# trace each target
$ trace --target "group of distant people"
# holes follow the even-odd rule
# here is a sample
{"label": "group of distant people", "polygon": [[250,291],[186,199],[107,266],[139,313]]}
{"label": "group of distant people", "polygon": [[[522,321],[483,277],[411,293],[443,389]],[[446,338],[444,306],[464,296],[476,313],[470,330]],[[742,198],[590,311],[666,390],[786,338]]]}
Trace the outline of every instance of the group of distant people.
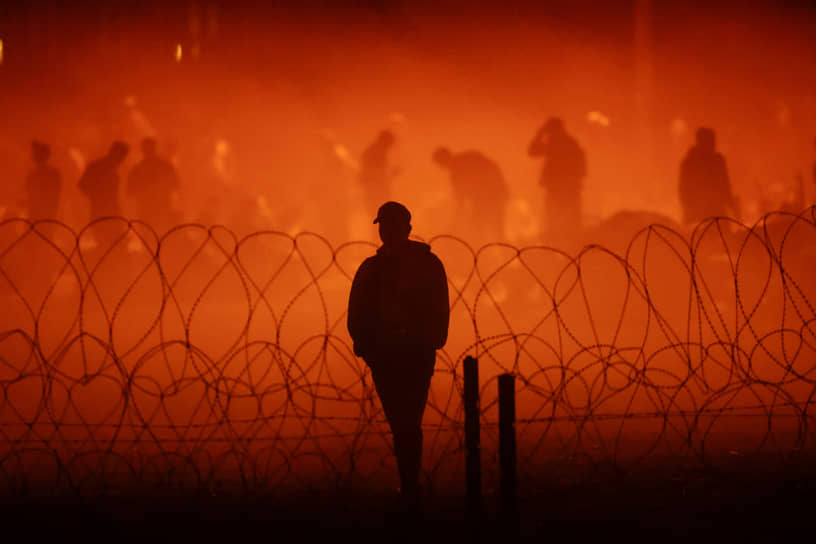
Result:
{"label": "group of distant people", "polygon": [[[482,239],[495,239],[503,237],[506,211],[510,195],[508,185],[498,164],[482,152],[472,149],[455,152],[444,145],[433,150],[432,161],[447,172],[451,185],[455,211],[455,224],[471,223],[477,226],[476,236]],[[553,234],[577,227],[581,221],[581,199],[582,181],[586,174],[586,161],[584,152],[573,137],[568,134],[561,119],[553,117],[546,122],[536,134],[528,149],[530,157],[546,159],[540,181],[546,190],[545,212],[548,219],[548,232]],[[390,168],[387,155],[395,140],[393,133],[387,130],[381,132],[373,143],[362,153],[358,179],[364,191],[367,208],[372,209],[389,197],[392,180],[399,170]]]}
{"label": "group of distant people", "polygon": [[[450,319],[448,281],[443,264],[427,244],[408,239],[412,229],[410,211],[400,203],[389,199],[391,181],[398,172],[388,162],[388,152],[395,142],[394,134],[384,130],[362,156],[359,180],[364,188],[367,208],[378,210],[373,223],[377,224],[382,246],[356,270],[349,296],[347,326],[355,352],[370,368],[373,381],[391,430],[400,481],[401,506],[409,513],[419,512],[421,495],[420,475],[423,444],[422,419],[434,370],[436,352],[446,344]],[[573,137],[568,134],[561,119],[551,118],[537,131],[527,149],[529,157],[545,159],[539,180],[546,193],[544,206],[550,236],[580,228],[582,220],[581,195],[587,171],[585,153]],[[739,203],[732,190],[726,160],[717,149],[715,131],[703,126],[697,130],[696,141],[680,162],[678,190],[685,223],[691,225],[711,216],[740,216]],[[454,152],[444,146],[434,149],[431,159],[449,174],[458,216],[471,214],[493,234],[501,234],[509,191],[498,165],[479,151]],[[142,159],[130,170],[125,191],[136,217],[158,227],[169,227],[176,219],[172,202],[180,181],[171,162],[158,156],[155,139],[142,140]],[[120,215],[120,169],[129,151],[128,144],[114,141],[106,155],[88,164],[77,185],[88,200],[91,218]],[[56,217],[62,184],[60,173],[49,164],[50,147],[42,142],[32,142],[33,169],[25,182],[31,219],[46,219]],[[812,174],[816,183],[816,163]]]}
{"label": "group of distant people", "polygon": [[[180,219],[174,200],[180,188],[180,179],[172,162],[159,156],[155,139],[146,137],[141,143],[142,158],[132,169],[126,179],[125,195],[129,203],[129,216],[146,222],[158,229],[167,229]],[[87,198],[90,220],[108,216],[122,216],[120,197],[122,191],[119,171],[130,150],[129,145],[121,141],[114,141],[104,156],[90,162],[85,168],[77,184],[78,189]],[[48,144],[35,140],[31,145],[31,150],[34,167],[27,177],[25,188],[26,198],[24,203],[30,220],[55,219],[58,215],[63,182],[60,172],[49,164],[51,150]]]}
{"label": "group of distant people", "polygon": [[[574,137],[566,130],[563,120],[552,116],[537,131],[527,149],[528,157],[544,160],[539,181],[544,190],[543,211],[546,219],[544,229],[547,237],[563,240],[582,228],[582,193],[587,172],[586,154]],[[441,145],[432,152],[432,160],[447,172],[451,183],[454,206],[454,224],[473,224],[477,230],[472,233],[483,239],[499,239],[503,237],[506,210],[510,192],[498,164],[480,151],[468,150],[457,152]],[[717,149],[715,131],[708,127],[700,127],[695,134],[695,141],[680,162],[678,180],[678,195],[684,225],[691,226],[708,217],[724,216],[740,219],[742,212],[739,200],[733,190],[725,158]],[[391,131],[383,131],[362,156],[359,180],[366,196],[367,207],[372,210],[389,196],[391,182],[397,171],[388,167],[387,153],[396,140]],[[816,185],[816,163],[813,164],[813,180]]]}
{"label": "group of distant people", "polygon": [[[146,137],[141,143],[142,158],[129,173],[123,190],[119,171],[129,152],[128,143],[115,141],[104,156],[90,162],[79,179],[78,188],[88,201],[90,220],[101,217],[122,215],[120,196],[126,197],[128,217],[145,221],[159,230],[167,229],[182,219],[175,202],[180,188],[179,177],[172,162],[159,156],[155,139]],[[545,234],[548,238],[563,240],[582,228],[582,194],[587,165],[585,152],[558,117],[551,117],[537,131],[527,149],[528,157],[543,160],[539,181],[544,191],[543,205]],[[482,240],[503,239],[506,212],[510,195],[508,185],[498,164],[482,152],[470,149],[457,152],[440,145],[431,154],[432,161],[447,172],[451,184],[455,224],[473,225],[472,234]],[[697,130],[695,142],[682,159],[679,169],[678,192],[683,224],[692,225],[707,217],[730,216],[739,219],[741,214],[739,200],[733,192],[725,159],[717,149],[715,131],[702,126]],[[392,182],[401,172],[389,162],[389,153],[396,141],[394,133],[385,129],[361,154],[358,175],[366,209],[375,209],[390,198]],[[25,206],[31,220],[57,218],[63,179],[58,170],[49,164],[50,146],[35,140],[30,146],[34,167],[27,177]],[[816,184],[816,162],[812,177]]]}
{"label": "group of distant people", "polygon": [[[470,149],[456,152],[445,146],[439,146],[432,153],[432,161],[447,172],[451,184],[454,207],[454,224],[473,224],[477,231],[472,233],[480,239],[500,239],[504,233],[505,217],[510,194],[508,185],[498,164],[482,152]],[[574,230],[581,222],[581,198],[582,182],[586,174],[586,160],[584,152],[573,137],[568,134],[561,119],[553,117],[546,122],[536,134],[528,149],[529,157],[546,159],[539,182],[546,189],[545,208],[549,235]],[[388,168],[387,153],[396,140],[391,131],[382,131],[374,142],[363,152],[360,163],[359,181],[365,194],[367,207],[372,210],[378,203],[388,199],[391,182],[397,171]]]}

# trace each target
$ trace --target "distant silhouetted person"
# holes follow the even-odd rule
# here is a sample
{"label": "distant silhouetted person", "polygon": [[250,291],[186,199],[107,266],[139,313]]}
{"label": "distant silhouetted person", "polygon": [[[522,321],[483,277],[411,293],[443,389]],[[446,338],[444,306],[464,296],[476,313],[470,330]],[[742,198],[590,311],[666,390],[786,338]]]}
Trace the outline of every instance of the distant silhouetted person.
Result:
{"label": "distant silhouetted person", "polygon": [[715,133],[711,128],[701,127],[696,131],[696,143],[687,152],[680,165],[678,191],[683,214],[683,222],[689,225],[695,224],[708,217],[727,216],[739,217],[737,202],[733,194],[725,160],[722,154],[717,151]]}
{"label": "distant silhouetted person", "polygon": [[380,207],[374,223],[379,224],[379,234],[383,243],[375,255],[365,260],[356,272],[350,292],[347,324],[356,355],[362,357],[370,369],[375,386],[393,435],[394,448],[399,470],[403,505],[412,511],[419,506],[422,441],[421,423],[435,362],[435,352],[446,344],[449,320],[449,304],[446,274],[443,265],[426,244],[409,240],[411,214],[403,205],[396,202],[387,202]]}
{"label": "distant silhouetted person", "polygon": [[55,168],[48,164],[51,153],[50,145],[35,140],[31,145],[31,150],[34,168],[28,175],[26,181],[26,203],[29,219],[33,221],[43,219],[56,219],[58,211],[62,186],[62,178],[60,172]]}
{"label": "distant silhouetted person", "polygon": [[545,189],[545,212],[547,217],[548,235],[561,238],[573,236],[574,232],[582,227],[582,190],[583,180],[586,175],[586,161],[584,152],[575,139],[566,132],[563,122],[560,118],[552,117],[539,129],[528,147],[529,156],[546,158],[540,177],[540,183]]}
{"label": "distant silhouetted person", "polygon": [[460,225],[471,225],[482,241],[496,241],[504,237],[505,211],[509,195],[508,189],[503,175],[497,164],[480,152],[471,150],[455,153],[444,147],[438,147],[431,157],[440,166],[448,171],[457,208],[455,224]]}
{"label": "distant silhouetted person", "polygon": [[78,186],[81,192],[89,199],[91,220],[105,216],[120,215],[119,196],[119,188],[120,180],[117,170],[124,160],[129,150],[129,146],[125,142],[115,141],[106,155],[89,163],[79,181]]}
{"label": "distant silhouetted person", "polygon": [[133,205],[135,218],[145,221],[158,230],[162,231],[170,227],[177,219],[173,204],[173,199],[180,187],[180,182],[175,168],[171,162],[158,156],[156,149],[156,141],[151,138],[144,138],[141,143],[143,157],[133,168],[128,177],[126,193]]}
{"label": "distant silhouetted person", "polygon": [[390,197],[391,187],[391,180],[396,176],[397,172],[389,163],[388,155],[395,142],[394,134],[390,131],[382,130],[375,141],[364,150],[360,158],[358,178],[364,192],[367,209],[372,209]]}

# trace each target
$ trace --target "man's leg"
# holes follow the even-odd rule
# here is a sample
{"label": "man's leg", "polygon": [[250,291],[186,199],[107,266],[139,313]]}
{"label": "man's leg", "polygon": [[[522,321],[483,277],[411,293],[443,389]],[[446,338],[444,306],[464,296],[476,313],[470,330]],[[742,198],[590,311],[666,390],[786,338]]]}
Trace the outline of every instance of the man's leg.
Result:
{"label": "man's leg", "polygon": [[418,505],[421,487],[420,483],[421,461],[423,445],[423,434],[421,425],[428,394],[429,379],[425,380],[421,378],[405,389],[405,396],[403,409],[404,413],[399,417],[393,432],[395,449],[400,470],[404,497],[410,506]]}
{"label": "man's leg", "polygon": [[[401,483],[401,493],[408,506],[417,506],[419,502],[421,461],[423,438],[421,424],[429,389],[431,374],[426,371],[427,361],[417,360],[412,362],[416,365],[411,374],[404,373],[375,376],[375,385],[392,431],[394,447]],[[435,352],[431,357],[435,357]]]}
{"label": "man's leg", "polygon": [[562,210],[560,208],[562,204],[557,197],[551,190],[548,190],[545,199],[546,231],[546,236],[551,239],[557,237],[561,228],[562,219],[561,214]]}

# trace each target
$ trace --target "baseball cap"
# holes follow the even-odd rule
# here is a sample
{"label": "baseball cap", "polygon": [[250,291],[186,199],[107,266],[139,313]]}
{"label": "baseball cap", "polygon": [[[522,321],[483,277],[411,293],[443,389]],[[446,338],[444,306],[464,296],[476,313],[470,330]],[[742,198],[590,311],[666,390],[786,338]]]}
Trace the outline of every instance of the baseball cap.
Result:
{"label": "baseball cap", "polygon": [[410,223],[411,215],[408,209],[403,205],[394,201],[389,201],[380,206],[376,217],[373,222],[375,224],[383,221],[388,222],[399,222]]}

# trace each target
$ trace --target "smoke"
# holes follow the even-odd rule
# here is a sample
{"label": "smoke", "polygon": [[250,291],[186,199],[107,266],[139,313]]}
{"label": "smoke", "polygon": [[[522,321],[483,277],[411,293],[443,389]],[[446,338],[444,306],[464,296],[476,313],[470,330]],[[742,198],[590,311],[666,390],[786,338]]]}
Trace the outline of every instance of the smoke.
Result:
{"label": "smoke", "polygon": [[[341,239],[363,235],[372,210],[361,209],[354,175],[363,149],[386,127],[398,138],[390,160],[400,171],[391,194],[415,211],[415,233],[426,236],[454,229],[450,188],[445,173],[433,165],[429,155],[436,146],[480,150],[499,164],[510,186],[512,204],[505,231],[514,242],[531,243],[541,236],[543,194],[537,182],[540,165],[524,152],[534,130],[550,115],[559,115],[587,153],[589,174],[585,181],[584,214],[590,227],[623,210],[644,210],[679,219],[676,168],[698,125],[712,126],[728,162],[734,186],[753,218],[765,212],[763,194],[790,191],[798,174],[810,172],[816,105],[812,93],[816,56],[807,43],[813,24],[798,7],[754,6],[752,11],[733,3],[693,11],[674,1],[653,5],[650,19],[636,19],[635,7],[522,5],[515,11],[491,5],[467,11],[463,6],[385,3],[380,10],[319,8],[316,3],[276,10],[212,2],[190,11],[174,9],[127,13],[100,28],[90,7],[53,24],[48,52],[23,53],[19,35],[6,34],[1,108],[8,131],[2,143],[5,171],[3,204],[13,216],[28,165],[27,142],[35,137],[52,143],[55,165],[64,171],[66,187],[62,219],[81,225],[83,201],[71,190],[86,161],[102,155],[113,139],[125,139],[133,150],[122,169],[125,173],[138,159],[137,142],[146,135],[157,137],[160,153],[173,159],[184,182],[181,203],[186,221],[218,221],[238,228],[243,204],[265,198],[261,216],[246,222],[286,230],[299,226]],[[645,24],[653,36],[646,42],[636,40],[635,31]],[[71,39],[78,27],[87,32],[84,40]],[[814,190],[808,180],[804,193],[812,201]],[[40,28],[33,23],[19,27],[32,33]],[[644,53],[649,56],[649,72],[642,71]],[[53,62],[53,48],[60,49],[59,62]]]}

